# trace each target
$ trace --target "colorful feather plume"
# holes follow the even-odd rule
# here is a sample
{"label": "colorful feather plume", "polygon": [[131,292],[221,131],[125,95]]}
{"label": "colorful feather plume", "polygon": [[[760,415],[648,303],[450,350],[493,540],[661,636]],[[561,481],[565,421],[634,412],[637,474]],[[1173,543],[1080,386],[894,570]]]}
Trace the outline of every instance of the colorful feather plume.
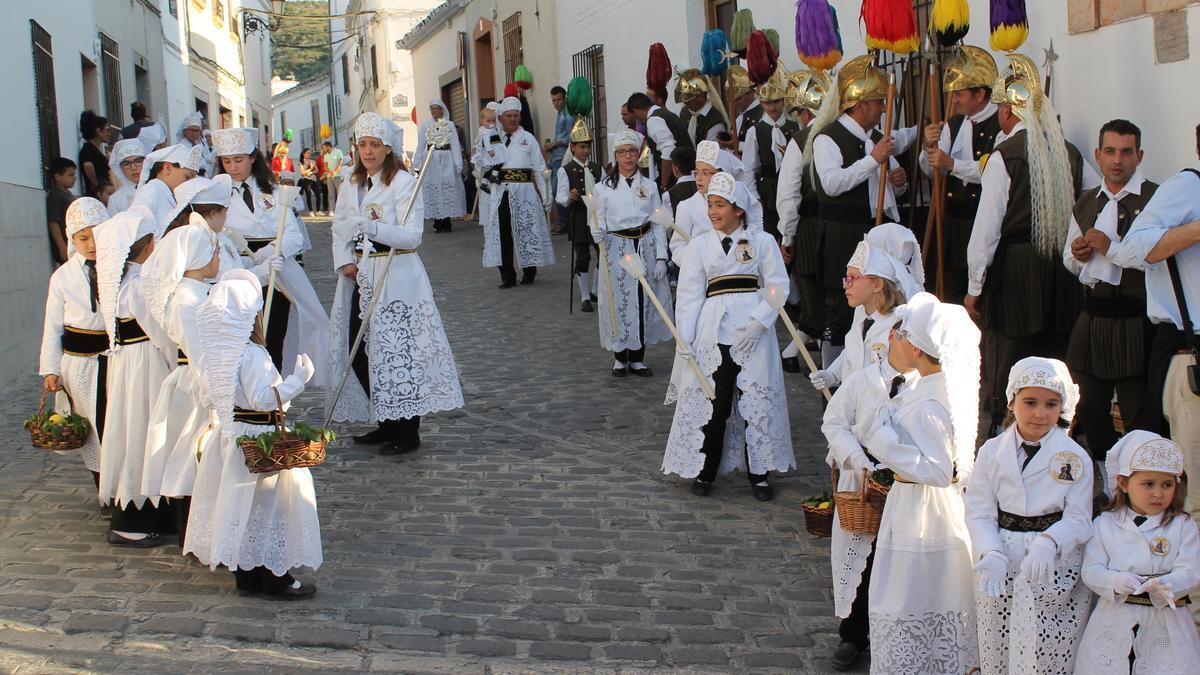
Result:
{"label": "colorful feather plume", "polygon": [[751,81],[756,85],[760,85],[768,81],[774,73],[778,65],[778,54],[773,48],[765,34],[761,31],[754,31],[749,35],[747,45],[746,70]]}
{"label": "colorful feather plume", "polygon": [[899,54],[908,54],[919,50],[920,40],[915,13],[911,0],[864,0],[860,15],[866,30],[866,44],[868,49],[889,51]]}
{"label": "colorful feather plume", "polygon": [[531,73],[525,65],[521,64],[514,69],[513,80],[518,87],[524,90],[532,89],[533,85],[533,78]]}
{"label": "colorful feather plume", "polygon": [[774,50],[777,56],[781,54],[780,41],[780,35],[775,29],[771,28],[761,30]]}
{"label": "colorful feather plume", "polygon": [[739,58],[745,58],[748,43],[749,35],[756,30],[754,24],[752,13],[750,9],[742,9],[735,12],[730,30],[729,39],[731,49],[738,54]]}
{"label": "colorful feather plume", "polygon": [[504,97],[518,97],[520,92],[519,88],[515,82],[509,82],[505,84],[503,89]]}
{"label": "colorful feather plume", "polygon": [[573,116],[590,116],[592,107],[592,85],[586,77],[578,76],[569,81],[567,88],[566,102],[565,106],[568,113]]}
{"label": "colorful feather plume", "polygon": [[944,47],[950,47],[964,39],[969,30],[969,5],[967,0],[935,0],[932,9],[930,21],[930,30],[934,34],[938,44]]}
{"label": "colorful feather plume", "polygon": [[798,0],[796,4],[795,43],[800,60],[812,69],[823,70],[832,69],[842,58],[843,52],[836,12],[827,0]]}
{"label": "colorful feather plume", "polygon": [[720,29],[714,29],[704,33],[701,48],[702,72],[706,75],[723,75],[729,66],[726,54],[729,50],[728,40],[724,32]]}
{"label": "colorful feather plume", "polygon": [[650,46],[646,78],[646,84],[648,88],[657,90],[666,88],[673,74],[670,60],[665,47],[662,43],[656,43]]}
{"label": "colorful feather plume", "polygon": [[1010,52],[1016,50],[1024,43],[1028,36],[1028,19],[1025,0],[991,0],[990,9],[990,45],[993,50]]}

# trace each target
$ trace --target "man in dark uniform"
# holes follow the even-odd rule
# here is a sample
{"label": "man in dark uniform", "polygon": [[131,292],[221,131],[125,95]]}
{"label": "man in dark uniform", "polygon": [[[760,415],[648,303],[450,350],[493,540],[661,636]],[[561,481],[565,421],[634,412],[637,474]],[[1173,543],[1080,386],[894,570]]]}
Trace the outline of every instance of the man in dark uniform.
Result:
{"label": "man in dark uniform", "polygon": [[691,197],[697,192],[697,185],[693,175],[695,170],[696,160],[696,153],[693,147],[677,147],[671,154],[670,158],[676,175],[676,183],[666,192],[673,216],[677,211],[679,204]]}
{"label": "man in dark uniform", "polygon": [[709,98],[709,86],[701,71],[695,68],[686,70],[679,74],[674,94],[674,102],[684,104],[680,117],[694,146],[703,140],[720,141],[721,134],[729,131],[723,112],[716,108]]}
{"label": "man in dark uniform", "polygon": [[590,267],[592,250],[595,246],[590,228],[588,209],[583,201],[583,196],[594,191],[595,183],[600,180],[600,168],[598,164],[590,160],[592,135],[584,117],[578,116],[570,132],[570,157],[558,169],[556,201],[565,211],[565,229],[573,248],[573,273],[576,277],[581,297],[581,312],[594,312],[592,296]]}
{"label": "man in dark uniform", "polygon": [[631,95],[625,105],[634,116],[646,126],[646,143],[651,155],[651,168],[661,189],[666,191],[673,183],[673,173],[670,162],[671,153],[678,147],[695,147],[687,133],[686,124],[676,115],[665,108],[653,105],[650,99],[646,94],[639,92]]}
{"label": "man in dark uniform", "polygon": [[763,208],[763,226],[765,231],[780,240],[779,222],[780,216],[777,210],[777,188],[783,155],[791,139],[801,131],[799,125],[785,115],[787,83],[781,70],[777,69],[771,78],[759,88],[758,98],[762,103],[764,114],[746,130],[742,152],[743,167],[747,173],[752,173]]}
{"label": "man in dark uniform", "polygon": [[731,90],[732,104],[736,117],[737,142],[734,144],[732,137],[720,140],[721,147],[739,155],[746,150],[743,145],[748,130],[763,117],[764,110],[759,97],[753,86],[746,71],[743,67],[735,65],[730,67]]}

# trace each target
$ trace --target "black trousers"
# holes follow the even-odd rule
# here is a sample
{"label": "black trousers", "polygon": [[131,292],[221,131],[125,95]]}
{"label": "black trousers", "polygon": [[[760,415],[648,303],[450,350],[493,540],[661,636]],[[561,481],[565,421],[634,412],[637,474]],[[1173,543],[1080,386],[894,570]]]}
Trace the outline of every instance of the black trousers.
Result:
{"label": "black trousers", "polygon": [[[266,347],[277,370],[283,373],[283,356],[284,342],[287,330],[291,304],[279,290],[275,290],[268,325],[264,327]],[[267,290],[264,285],[263,295],[265,303]]]}
{"label": "black trousers", "polygon": [[274,593],[279,593],[285,590],[296,581],[288,572],[281,576],[276,576],[268,568],[260,566],[249,570],[236,569],[232,570],[237,590],[244,591]]}
{"label": "black trousers", "polygon": [[[704,437],[701,451],[705,456],[704,465],[698,477],[701,482],[710,483],[714,481],[719,470],[724,449],[724,441],[728,420],[731,415],[735,392],[737,391],[737,377],[741,369],[732,359],[729,345],[719,344],[722,359],[721,363],[713,374],[715,399],[713,403],[712,417],[702,429]],[[752,474],[749,469],[749,458],[747,453],[747,474],[751,485],[766,481],[767,474]]]}
{"label": "black trousers", "polygon": [[[512,223],[509,196],[506,190],[499,206],[499,229],[501,252],[501,264],[499,269],[503,283],[516,283],[516,272],[514,260]],[[521,269],[523,279],[532,280],[536,277],[537,267],[525,267]]]}
{"label": "black trousers", "polygon": [[578,274],[586,273],[589,271],[591,262],[591,250],[598,247],[589,239],[576,240],[572,242],[574,261],[573,273]]}
{"label": "black trousers", "polygon": [[957,304],[962,304],[968,289],[968,271],[964,269],[960,269],[947,267],[944,272],[944,295],[943,302]]}
{"label": "black trousers", "polygon": [[1045,332],[1025,337],[1012,337],[993,329],[985,329],[983,333],[983,397],[981,402],[985,412],[990,415],[993,431],[999,429],[1007,415],[1007,399],[1006,388],[1010,370],[1021,359],[1032,356],[1038,356],[1064,360],[1068,335]]}
{"label": "black trousers", "polygon": [[869,645],[869,616],[868,591],[873,564],[875,546],[873,542],[868,556],[849,616],[841,620],[839,627],[839,636],[842,641],[856,644],[861,650],[865,650]]}
{"label": "black trousers", "polygon": [[1108,451],[1120,438],[1114,429],[1110,403],[1115,392],[1120,408],[1121,416],[1126,429],[1131,429],[1135,420],[1141,419],[1146,402],[1146,376],[1140,376],[1111,380],[1097,378],[1081,372],[1073,371],[1072,375],[1081,392],[1075,416],[1080,429],[1086,436],[1088,449],[1093,459],[1104,462]]}
{"label": "black trousers", "polygon": [[110,524],[110,529],[120,532],[139,533],[161,533],[162,526],[163,510],[147,500],[140,508],[131,503],[125,508],[114,505],[114,511]]}
{"label": "black trousers", "polygon": [[[369,398],[371,394],[369,362],[367,352],[367,346],[364,338],[364,342],[360,347],[353,360],[351,366],[358,381]],[[358,286],[356,282],[352,293],[349,317],[349,336],[348,349],[353,347],[353,341],[361,327],[362,321],[359,309],[361,298]]]}
{"label": "black trousers", "polygon": [[433,228],[435,232],[447,232],[451,231],[451,218],[442,218],[433,220]]}
{"label": "black trousers", "polygon": [[186,497],[171,498],[170,503],[175,515],[176,531],[178,538],[178,545],[182,551],[184,545],[188,521],[190,513],[191,496],[184,496]]}
{"label": "black trousers", "polygon": [[853,309],[848,305],[844,289],[836,289],[825,288],[825,325],[822,339],[834,346],[845,346],[845,337],[851,327],[853,320]]}
{"label": "black trousers", "polygon": [[1172,323],[1160,323],[1155,325],[1155,334],[1151,345],[1145,380],[1146,390],[1141,418],[1135,421],[1135,428],[1154,432],[1170,438],[1170,429],[1164,413],[1163,396],[1166,380],[1173,357],[1180,350],[1188,346],[1188,337]]}

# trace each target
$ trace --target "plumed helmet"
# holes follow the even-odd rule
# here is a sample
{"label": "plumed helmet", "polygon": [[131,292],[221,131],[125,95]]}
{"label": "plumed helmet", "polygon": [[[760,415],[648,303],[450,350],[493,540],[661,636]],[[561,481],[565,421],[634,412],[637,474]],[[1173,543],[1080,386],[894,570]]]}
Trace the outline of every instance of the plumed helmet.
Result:
{"label": "plumed helmet", "polygon": [[945,68],[943,78],[943,87],[946,92],[952,92],[981,87],[993,87],[998,76],[998,67],[990,53],[983,49],[967,45],[961,45],[958,53]]}
{"label": "plumed helmet", "polygon": [[840,110],[845,111],[860,102],[887,99],[888,80],[884,71],[873,65],[874,56],[869,54],[854,58],[843,66],[837,76]]}

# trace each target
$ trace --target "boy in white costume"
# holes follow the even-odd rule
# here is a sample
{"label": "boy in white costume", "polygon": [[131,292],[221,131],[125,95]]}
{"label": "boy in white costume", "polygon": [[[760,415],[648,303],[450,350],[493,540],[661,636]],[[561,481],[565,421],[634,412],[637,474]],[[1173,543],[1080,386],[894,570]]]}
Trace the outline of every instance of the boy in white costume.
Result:
{"label": "boy in white costume", "polygon": [[107,209],[112,216],[129,208],[138,185],[144,160],[148,153],[144,146],[136,139],[122,139],[113,146],[109,160],[110,176],[114,179],[117,189],[108,199]]}
{"label": "boy in white costume", "polygon": [[[431,118],[423,121],[418,128],[418,143],[413,156],[413,166],[415,170],[421,167],[427,152],[433,153],[425,170],[427,175],[422,186],[422,198],[424,202],[425,218],[433,220],[433,232],[438,233],[451,231],[451,218],[461,217],[466,213],[465,192],[462,176],[463,154],[455,124],[449,117],[445,104],[439,100],[433,100],[429,107]],[[426,139],[430,125],[441,122],[448,125],[450,130],[448,142],[427,149]],[[403,152],[402,146],[393,149],[401,157]]]}
{"label": "boy in white costume", "polygon": [[1080,395],[1064,362],[1053,359],[1030,357],[1017,362],[1008,376],[1007,399],[1013,421],[1002,434],[986,442],[979,452],[966,496],[966,512],[978,576],[976,596],[983,673],[1056,673],[1069,671],[1091,600],[1079,577],[1084,545],[1091,532],[1093,478],[1091,457],[1067,434]]}
{"label": "boy in white costume", "polygon": [[162,228],[169,212],[175,207],[176,203],[173,192],[178,186],[196,176],[202,160],[200,148],[195,147],[188,149],[181,145],[172,145],[155,151],[146,156],[143,161],[139,184],[129,204],[147,207],[154,215],[156,221]]}

